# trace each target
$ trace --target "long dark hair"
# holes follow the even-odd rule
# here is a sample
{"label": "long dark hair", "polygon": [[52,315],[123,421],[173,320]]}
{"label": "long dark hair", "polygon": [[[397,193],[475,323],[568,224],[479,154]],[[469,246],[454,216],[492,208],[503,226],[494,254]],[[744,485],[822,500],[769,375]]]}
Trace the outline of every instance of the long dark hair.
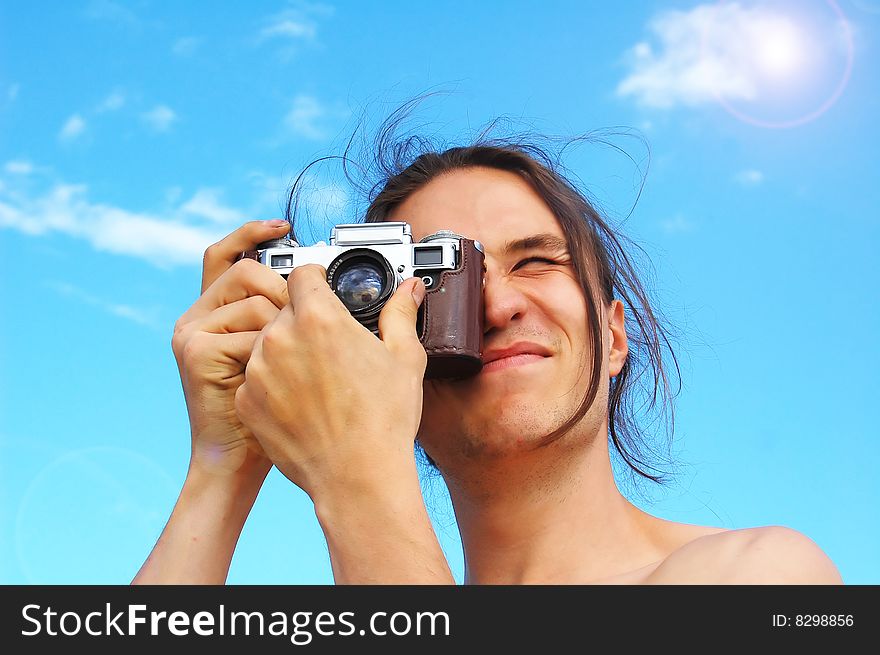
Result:
{"label": "long dark hair", "polygon": [[[609,304],[616,298],[624,302],[629,354],[619,374],[610,383],[608,403],[609,438],[625,463],[638,475],[661,484],[667,477],[649,455],[648,427],[653,423],[640,421],[639,416],[656,413],[666,422],[666,437],[671,438],[674,423],[673,400],[681,385],[674,392],[666,364],[670,359],[675,369],[675,380],[680,380],[679,367],[665,323],[652,307],[630,252],[644,250],[606,222],[579,188],[563,172],[559,159],[551,157],[548,151],[525,138],[491,136],[497,121],[466,145],[439,148],[422,135],[398,135],[398,129],[415,103],[407,103],[383,123],[373,144],[367,165],[356,161],[351,154],[354,136],[350,139],[343,155],[328,159],[340,159],[347,178],[359,191],[365,191],[368,205],[360,217],[364,222],[381,222],[410,195],[444,173],[474,167],[486,167],[511,172],[521,177],[542,197],[559,222],[566,237],[569,252],[588,307],[588,334],[593,346],[592,376],[586,393],[575,414],[542,440],[547,444],[565,435],[583,418],[597,396],[601,384],[602,358],[601,327],[597,321],[599,301]],[[302,172],[290,192],[287,205],[287,218],[292,222],[296,217]],[[364,174],[374,179],[371,186],[363,183]]]}

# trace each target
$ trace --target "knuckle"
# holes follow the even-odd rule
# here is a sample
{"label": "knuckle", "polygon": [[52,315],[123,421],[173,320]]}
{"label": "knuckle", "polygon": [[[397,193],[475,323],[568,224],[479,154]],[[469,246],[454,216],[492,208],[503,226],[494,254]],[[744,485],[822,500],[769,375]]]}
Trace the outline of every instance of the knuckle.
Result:
{"label": "knuckle", "polygon": [[200,332],[190,336],[185,342],[181,351],[181,361],[186,367],[190,367],[196,365],[205,359],[209,351],[210,347],[208,341],[204,338],[199,336]]}
{"label": "knuckle", "polygon": [[231,269],[236,271],[237,274],[246,275],[254,275],[259,273],[255,273],[265,267],[255,260],[248,258],[242,258],[234,262]]}
{"label": "knuckle", "polygon": [[318,265],[314,263],[309,263],[298,266],[291,273],[299,277],[307,276],[312,274],[318,269]]}
{"label": "knuckle", "polygon": [[423,346],[417,341],[410,349],[411,351],[410,358],[414,366],[423,373],[427,367],[428,357],[427,353]]}
{"label": "knuckle", "polygon": [[247,381],[239,386],[234,395],[234,408],[240,419],[243,419],[249,415],[253,404],[251,400],[250,387]]}
{"label": "knuckle", "polygon": [[180,358],[183,352],[183,350],[190,337],[189,323],[187,322],[182,317],[175,323],[171,339],[172,350],[176,357]]}
{"label": "knuckle", "polygon": [[290,277],[295,281],[301,281],[309,279],[318,278],[325,279],[326,275],[326,269],[319,264],[313,263],[298,266],[290,272]]}
{"label": "knuckle", "polygon": [[219,257],[218,251],[220,250],[220,242],[212,244],[205,249],[203,256],[203,263],[207,264],[212,262]]}
{"label": "knuckle", "polygon": [[220,279],[225,287],[234,287],[249,284],[255,277],[259,275],[259,269],[263,267],[257,261],[245,258],[236,261],[224,272]]}
{"label": "knuckle", "polygon": [[308,302],[301,305],[296,311],[296,317],[297,321],[304,329],[317,332],[326,331],[334,326],[338,317],[337,312],[330,312],[328,307],[323,307],[320,303],[312,302]]}
{"label": "knuckle", "polygon": [[296,267],[292,269],[288,275],[289,282],[290,281],[296,280],[302,277],[304,271],[311,265],[305,264]]}
{"label": "knuckle", "polygon": [[178,339],[184,334],[185,334],[188,323],[188,321],[186,321],[184,316],[181,316],[175,323],[173,327],[172,339]]}
{"label": "knuckle", "polygon": [[257,337],[253,347],[253,351],[249,357],[245,367],[245,381],[251,381],[256,380],[261,376],[264,366],[263,356],[264,340],[262,335]]}
{"label": "knuckle", "polygon": [[248,311],[261,320],[266,324],[270,322],[277,316],[280,311],[269,299],[262,295],[250,296],[246,301],[248,307]]}
{"label": "knuckle", "polygon": [[[277,352],[285,349],[287,340],[287,335],[285,330],[281,330],[274,324],[268,324],[261,330],[261,336],[262,348],[264,352]],[[252,360],[256,359],[252,357]]]}
{"label": "knuckle", "polygon": [[288,275],[287,284],[288,288],[292,288],[296,284],[302,281],[308,274],[306,269],[307,269],[309,265],[303,265],[297,267],[290,271]]}
{"label": "knuckle", "polygon": [[269,386],[267,381],[270,374],[270,370],[265,360],[260,357],[251,357],[245,368],[245,380],[236,391],[235,401],[252,410],[257,404],[260,398],[265,397],[264,391]]}

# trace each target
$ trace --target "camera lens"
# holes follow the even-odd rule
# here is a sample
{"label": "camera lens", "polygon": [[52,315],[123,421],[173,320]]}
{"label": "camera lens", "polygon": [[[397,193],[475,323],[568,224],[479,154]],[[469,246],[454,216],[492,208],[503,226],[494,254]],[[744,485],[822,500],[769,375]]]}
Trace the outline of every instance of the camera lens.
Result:
{"label": "camera lens", "polygon": [[385,274],[374,264],[366,260],[354,263],[338,274],[336,281],[336,292],[348,309],[353,312],[360,310],[377,301],[380,297],[384,288]]}
{"label": "camera lens", "polygon": [[395,288],[395,278],[394,273],[384,256],[374,250],[363,248],[356,248],[345,251],[328,266],[328,283],[352,315],[367,327],[373,327],[384,304]]}

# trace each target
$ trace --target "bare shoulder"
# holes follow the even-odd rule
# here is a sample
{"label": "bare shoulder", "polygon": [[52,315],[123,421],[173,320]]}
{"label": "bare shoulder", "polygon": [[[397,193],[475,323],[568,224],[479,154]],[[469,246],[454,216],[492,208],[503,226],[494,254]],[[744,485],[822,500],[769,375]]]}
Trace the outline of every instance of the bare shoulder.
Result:
{"label": "bare shoulder", "polygon": [[656,584],[842,584],[842,579],[835,565],[816,543],[798,531],[780,525],[754,528],[718,531],[695,538],[676,549],[658,565],[645,582]]}

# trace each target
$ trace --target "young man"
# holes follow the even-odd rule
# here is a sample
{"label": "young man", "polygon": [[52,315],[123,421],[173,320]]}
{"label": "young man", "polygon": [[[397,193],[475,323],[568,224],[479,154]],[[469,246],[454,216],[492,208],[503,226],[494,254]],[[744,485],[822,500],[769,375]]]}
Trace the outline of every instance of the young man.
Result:
{"label": "young man", "polygon": [[782,526],[733,530],[668,522],[639,510],[618,492],[610,463],[608,435],[634,469],[641,461],[620,445],[620,396],[625,392],[630,352],[623,301],[612,296],[630,268],[589,203],[551,169],[516,147],[477,146],[424,155],[391,179],[367,211],[367,221],[407,221],[416,240],[443,228],[482,242],[486,256],[483,370],[472,379],[422,382],[427,357],[415,333],[417,310],[426,290],[415,278],[402,283],[381,312],[379,340],[350,316],[326,282],[325,271],[317,265],[300,266],[286,280],[249,259],[234,263],[239,253],[287,231],[286,223],[249,223],[205,252],[203,295],[179,321],[173,339],[191,419],[193,443],[190,471],[168,525],[134,582],[224,582],[237,538],[271,464],[310,495],[327,541],[337,583],[454,583],[421,498],[413,449],[415,436],[448,484],[463,543],[467,583],[841,583],[836,567],[810,539]]}

